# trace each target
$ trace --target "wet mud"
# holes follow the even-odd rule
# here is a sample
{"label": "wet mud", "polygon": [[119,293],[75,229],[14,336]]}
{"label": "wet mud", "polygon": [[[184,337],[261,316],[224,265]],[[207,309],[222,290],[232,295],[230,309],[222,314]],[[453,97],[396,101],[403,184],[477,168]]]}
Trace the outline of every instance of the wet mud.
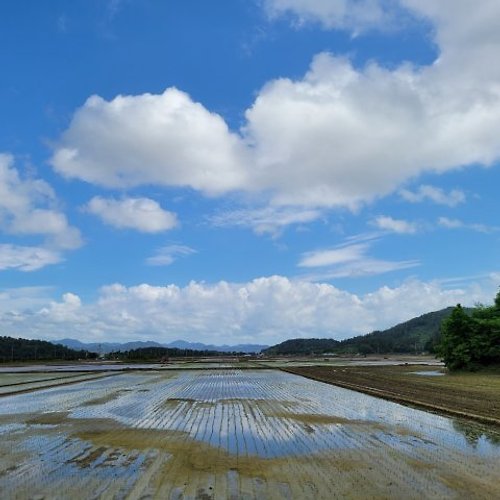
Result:
{"label": "wet mud", "polygon": [[336,369],[322,366],[296,367],[286,367],[286,371],[315,380],[362,392],[392,401],[404,403],[446,415],[455,416],[500,427],[500,374],[466,373],[446,374],[431,367],[415,372],[415,366],[407,365],[403,366],[353,366]]}
{"label": "wet mud", "polygon": [[[104,386],[95,380],[80,387],[51,389],[49,393],[30,400],[28,395],[12,396],[0,410],[0,489],[3,498],[179,498],[206,499],[229,498],[465,498],[496,498],[500,496],[500,446],[476,428],[474,441],[465,436],[464,426],[471,437],[471,426],[441,417],[280,372],[233,371],[179,373],[169,378],[159,378],[154,375],[126,375],[115,377]],[[146,382],[149,392],[142,392]]]}

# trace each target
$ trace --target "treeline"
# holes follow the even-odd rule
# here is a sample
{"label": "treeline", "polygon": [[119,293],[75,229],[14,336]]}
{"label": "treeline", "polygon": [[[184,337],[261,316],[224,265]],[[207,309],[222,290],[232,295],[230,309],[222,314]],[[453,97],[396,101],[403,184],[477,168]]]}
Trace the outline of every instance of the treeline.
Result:
{"label": "treeline", "polygon": [[149,361],[153,360],[158,361],[164,360],[170,358],[181,358],[204,357],[222,357],[230,355],[242,355],[245,353],[237,352],[229,353],[210,350],[199,350],[159,347],[148,347],[122,351],[118,351],[107,354],[109,359],[113,359],[127,361]]}
{"label": "treeline", "polygon": [[[435,347],[440,341],[440,329],[442,321],[451,315],[452,307],[429,313],[402,323],[383,331],[375,331],[369,334],[339,341],[332,339],[291,339],[262,351],[267,355],[320,355],[328,353],[353,355],[360,354],[412,354],[435,351]],[[471,310],[466,310],[468,314]]]}
{"label": "treeline", "polygon": [[74,350],[61,345],[41,340],[30,340],[19,338],[14,338],[3,335],[0,339],[0,362],[38,361],[66,360],[95,359],[97,354],[82,350]]}
{"label": "treeline", "polygon": [[442,358],[449,370],[469,370],[473,371],[483,367],[500,366],[500,292],[498,292],[493,305],[488,307],[482,306],[475,308],[470,315],[459,303],[453,310],[449,318],[444,321],[442,327],[441,339],[437,347],[437,354]]}
{"label": "treeline", "polygon": [[306,355],[323,354],[336,351],[339,344],[339,341],[333,339],[323,338],[325,339],[313,338],[307,339],[299,338],[297,339],[290,339],[264,350],[263,353],[267,355]]}

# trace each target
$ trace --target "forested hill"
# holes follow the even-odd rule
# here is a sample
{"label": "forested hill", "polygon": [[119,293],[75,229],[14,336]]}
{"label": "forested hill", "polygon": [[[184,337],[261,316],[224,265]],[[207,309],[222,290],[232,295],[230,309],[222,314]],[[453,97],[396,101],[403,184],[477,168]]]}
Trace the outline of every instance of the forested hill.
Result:
{"label": "forested hill", "polygon": [[58,344],[40,340],[31,340],[2,336],[0,339],[0,362],[36,361],[65,360],[91,359],[96,357],[97,355],[84,350],[74,350]]}
{"label": "forested hill", "polygon": [[262,351],[267,355],[298,355],[321,354],[329,352],[339,354],[364,354],[377,353],[381,354],[396,353],[411,353],[432,352],[434,345],[439,338],[440,327],[443,320],[449,316],[454,308],[450,307],[439,311],[428,313],[395,326],[383,331],[375,331],[366,335],[354,337],[340,342],[333,339],[291,339]]}
{"label": "forested hill", "polygon": [[402,323],[383,331],[375,331],[369,334],[348,339],[340,342],[339,350],[348,353],[352,352],[364,354],[375,353],[420,353],[424,351],[433,352],[433,346],[438,340],[442,321],[449,316],[454,308],[450,307],[442,310],[425,314]]}
{"label": "forested hill", "polygon": [[299,355],[322,354],[328,352],[336,352],[340,343],[339,341],[332,339],[325,338],[323,339],[314,338],[308,339],[299,338],[297,339],[290,339],[264,350],[263,353],[267,355]]}

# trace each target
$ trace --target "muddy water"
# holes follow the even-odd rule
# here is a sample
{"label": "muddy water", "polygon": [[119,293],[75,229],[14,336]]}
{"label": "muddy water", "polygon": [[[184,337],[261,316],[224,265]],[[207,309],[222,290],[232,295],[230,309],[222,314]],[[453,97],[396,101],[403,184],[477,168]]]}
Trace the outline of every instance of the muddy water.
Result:
{"label": "muddy water", "polygon": [[500,437],[494,430],[470,425],[278,371],[268,370],[205,371],[126,373],[109,378],[2,398],[0,409],[0,490],[2,498],[237,498],[500,498]]}

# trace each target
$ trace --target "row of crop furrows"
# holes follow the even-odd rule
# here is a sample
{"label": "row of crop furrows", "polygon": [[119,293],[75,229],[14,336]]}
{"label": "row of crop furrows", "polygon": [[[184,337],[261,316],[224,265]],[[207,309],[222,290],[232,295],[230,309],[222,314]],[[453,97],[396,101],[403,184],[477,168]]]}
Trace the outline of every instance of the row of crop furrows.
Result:
{"label": "row of crop furrows", "polygon": [[[339,398],[325,397],[318,400],[317,384],[309,381],[298,384],[284,383],[283,374],[263,373],[252,374],[250,378],[235,371],[231,373],[197,374],[186,374],[171,381],[158,382],[158,387],[152,387],[147,397],[146,411],[140,397],[130,395],[129,399],[135,397],[135,403],[128,402],[125,406],[129,415],[128,422],[135,427],[151,429],[165,429],[185,434],[186,438],[207,442],[214,447],[227,450],[237,457],[257,455],[268,458],[282,456],[296,458],[313,455],[322,450],[353,450],[376,463],[381,457],[388,466],[388,473],[393,483],[410,482],[418,490],[419,482],[427,492],[425,476],[432,476],[429,471],[443,462],[458,469],[464,454],[449,451],[443,455],[443,439],[437,444],[414,433],[396,433],[360,424],[352,425],[329,425],[309,424],[305,426],[296,421],[281,417],[273,417],[273,411],[284,407],[289,411],[302,414],[328,413],[328,409],[336,411],[333,415],[354,413],[352,409],[347,410],[339,404]],[[401,460],[401,453],[409,459],[419,460],[423,465],[430,464],[430,468],[412,469],[408,464],[408,460]],[[415,411],[403,409],[397,420],[401,426],[405,421],[406,412],[414,416]],[[438,428],[434,435],[443,431]],[[144,417],[136,419],[141,412]],[[326,392],[333,391],[327,387]],[[359,480],[359,470],[356,475]]]}
{"label": "row of crop furrows", "polygon": [[[274,495],[305,497],[333,491],[340,496],[353,486],[369,493],[377,480],[382,492],[412,491],[412,496],[445,496],[452,493],[439,478],[444,474],[450,477],[490,477],[498,473],[498,456],[487,459],[470,450],[464,451],[463,438],[451,431],[447,420],[355,393],[280,372],[227,370],[223,371],[179,372],[177,376],[156,374],[128,374],[20,396],[4,398],[7,404],[0,409],[0,413],[40,413],[54,411],[69,411],[73,419],[113,419],[117,424],[113,446],[96,445],[56,432],[50,425],[18,429],[19,441],[27,454],[35,458],[0,478],[0,489],[19,491],[49,481],[53,485],[62,485],[68,476],[75,479],[71,486],[90,487],[86,491],[113,493],[117,498],[134,487],[138,478],[160,466],[163,475],[155,483],[162,493],[176,496],[197,488],[220,494],[225,491],[243,491],[258,496],[264,492]],[[218,462],[227,456],[231,457],[226,472],[210,462],[200,470],[186,471],[181,460],[173,453],[160,456],[158,450],[167,449],[170,439],[182,440],[188,453],[196,453],[190,442],[207,443],[213,451],[206,459]],[[124,425],[136,430],[170,431],[157,436],[161,442],[147,450],[126,451],[117,448]],[[254,474],[242,473],[241,463],[254,459]],[[308,415],[333,418],[308,419]],[[149,486],[145,482],[141,487],[146,491]]]}

